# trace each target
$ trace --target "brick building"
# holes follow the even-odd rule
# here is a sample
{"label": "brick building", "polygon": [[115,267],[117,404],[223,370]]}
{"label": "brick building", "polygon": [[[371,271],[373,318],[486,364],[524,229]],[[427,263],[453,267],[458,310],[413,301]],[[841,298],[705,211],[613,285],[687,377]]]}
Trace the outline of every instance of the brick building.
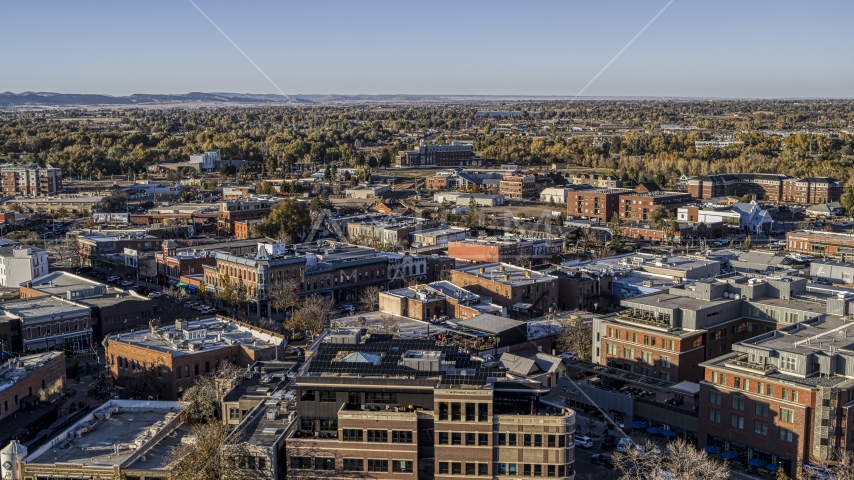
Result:
{"label": "brick building", "polygon": [[511,316],[543,314],[557,307],[558,283],[558,278],[541,272],[501,263],[491,263],[478,266],[460,268],[451,272],[451,283],[477,294],[490,297],[494,303],[507,309]]}
{"label": "brick building", "polygon": [[13,351],[34,352],[46,351],[58,348],[68,348],[74,351],[88,350],[92,343],[93,325],[90,307],[66,299],[50,296],[5,302],[1,305],[0,322],[10,322],[19,330],[12,335],[20,337],[20,345],[13,343],[8,349]]}
{"label": "brick building", "polygon": [[220,235],[233,235],[235,229],[234,224],[238,221],[243,221],[263,218],[269,214],[272,207],[277,201],[269,199],[245,198],[240,199],[224,201],[220,203],[217,224],[217,233]]}
{"label": "brick building", "polygon": [[150,328],[111,336],[104,341],[108,372],[115,385],[120,388],[136,376],[149,373],[156,377],[162,399],[175,400],[201,376],[213,373],[222,362],[230,362],[236,365],[247,365],[257,361],[283,358],[285,344],[283,335],[238,322],[221,320],[214,317],[196,322],[179,320],[172,326],[161,326],[157,320],[151,321]]}
{"label": "brick building", "polygon": [[782,202],[812,204],[838,201],[841,197],[844,186],[842,182],[826,177],[793,178],[777,174],[740,173],[736,174],[717,174],[695,177],[687,180],[688,193],[695,198],[708,198],[724,196],[738,196],[748,195],[769,202]]}
{"label": "brick building", "polygon": [[252,229],[254,225],[263,221],[263,219],[257,218],[259,219],[254,219],[239,221],[235,221],[233,225],[234,229],[233,233],[235,239],[239,240],[252,238]]}
{"label": "brick building", "polygon": [[619,195],[631,192],[631,190],[624,189],[589,189],[591,190],[570,191],[567,195],[567,215],[572,218],[579,218],[599,221],[604,222],[610,221],[614,213],[619,212]]}
{"label": "brick building", "polygon": [[783,200],[792,203],[811,204],[815,204],[835,202],[839,201],[844,191],[844,183],[828,177],[810,177],[808,178],[799,178],[785,179],[783,182]]}
{"label": "brick building", "polygon": [[577,309],[587,311],[608,310],[616,303],[613,297],[613,276],[604,272],[592,271],[581,271],[565,267],[549,265],[538,270],[558,278],[558,293],[557,308],[563,311],[569,311]]}
{"label": "brick building", "polygon": [[[0,422],[16,414],[19,410],[29,408],[33,403],[38,404],[42,393],[47,397],[52,397],[57,394],[64,392],[66,375],[65,360],[64,352],[46,352],[48,353],[24,356],[8,359],[0,368]],[[5,437],[11,436],[14,432],[5,431]]]}
{"label": "brick building", "polygon": [[[850,323],[838,315],[829,315],[773,331],[734,344],[732,353],[704,362],[705,374],[701,383],[700,427],[699,446],[713,445],[737,453],[742,461],[757,458],[767,463],[778,464],[790,477],[796,477],[801,464],[829,461],[835,449],[853,450],[854,426],[851,421],[854,396],[854,374],[849,366],[849,358],[854,359],[854,346],[848,334]],[[850,300],[840,299],[841,313],[849,310]]]}
{"label": "brick building", "polygon": [[620,195],[619,200],[619,214],[622,219],[630,221],[649,221],[650,215],[656,208],[661,207],[671,211],[676,215],[676,209],[691,201],[692,197],[688,193],[676,192],[655,191],[643,193],[628,193]]}
{"label": "brick building", "polygon": [[500,262],[521,265],[537,265],[549,263],[557,256],[563,254],[563,238],[535,239],[512,237],[489,237],[487,238],[472,238],[448,243],[448,256],[456,259],[461,262],[474,264]]}
{"label": "brick building", "polygon": [[209,252],[205,250],[184,250],[178,251],[179,247],[177,243],[171,240],[167,240],[162,243],[162,251],[155,254],[155,259],[157,270],[157,280],[160,285],[174,284],[178,282],[181,276],[187,275],[202,274],[204,265],[216,265],[216,260],[214,252]]}
{"label": "brick building", "polygon": [[703,376],[702,362],[733,351],[733,344],[788,324],[826,315],[829,304],[817,298],[830,298],[817,293],[811,293],[812,300],[800,298],[806,291],[806,279],[769,277],[762,278],[731,277],[725,280],[701,280],[691,284],[672,287],[666,292],[623,300],[619,304],[627,309],[612,317],[594,318],[594,362],[673,382],[702,380]]}
{"label": "brick building", "polygon": [[425,168],[448,167],[477,166],[481,164],[482,160],[474,154],[472,145],[468,144],[463,144],[455,141],[448,145],[426,145],[422,139],[419,146],[414,150],[399,152],[395,160],[395,166],[399,168]]}
{"label": "brick building", "polygon": [[536,176],[532,175],[516,174],[512,174],[503,177],[500,182],[498,193],[509,199],[533,199],[538,197],[536,182]]}
{"label": "brick building", "polygon": [[[459,479],[477,477],[504,478],[510,476],[568,478],[574,478],[574,412],[566,408],[548,416],[541,413],[540,397],[550,390],[537,382],[522,379],[507,381],[503,372],[487,372],[480,362],[472,362],[455,347],[439,346],[432,341],[395,339],[377,335],[363,341],[358,330],[329,335],[331,341],[320,344],[307,366],[295,380],[297,407],[295,426],[287,440],[289,455],[288,470],[292,475],[313,476],[311,470],[342,471],[341,475],[367,475],[376,479],[410,478]],[[349,379],[347,386],[342,385],[336,372],[346,372]],[[464,376],[454,365],[467,365]]]}
{"label": "brick building", "polygon": [[441,317],[457,318],[466,319],[484,314],[506,315],[506,309],[491,303],[489,298],[474,294],[447,281],[441,281],[427,284],[381,292],[379,298],[379,311],[423,321],[432,321]]}
{"label": "brick building", "polygon": [[48,166],[44,168],[34,164],[24,165],[9,164],[0,166],[0,178],[2,178],[2,188],[4,196],[26,195],[43,196],[54,196],[62,189],[62,173],[61,169]]}
{"label": "brick building", "polygon": [[837,257],[845,255],[849,255],[854,248],[854,235],[846,233],[829,232],[825,232],[809,230],[799,230],[786,232],[786,250],[790,252]]}

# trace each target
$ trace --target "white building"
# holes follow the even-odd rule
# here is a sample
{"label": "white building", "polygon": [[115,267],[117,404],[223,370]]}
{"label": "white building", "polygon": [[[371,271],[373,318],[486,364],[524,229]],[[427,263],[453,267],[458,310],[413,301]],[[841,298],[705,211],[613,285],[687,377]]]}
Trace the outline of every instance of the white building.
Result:
{"label": "white building", "polygon": [[567,188],[551,187],[549,188],[545,188],[540,194],[540,201],[546,203],[553,202],[557,204],[566,204],[567,194],[571,190]]}
{"label": "white building", "polygon": [[0,248],[0,286],[7,287],[18,287],[23,283],[44,275],[48,274],[48,256],[46,251],[37,248],[20,245]]}
{"label": "white building", "polygon": [[497,206],[504,205],[506,202],[504,195],[480,194],[472,194],[452,192],[439,192],[434,195],[434,201],[438,203],[442,203],[446,200],[451,204],[466,207],[468,206],[473,198],[477,205],[483,207]]}
{"label": "white building", "polygon": [[218,164],[221,162],[221,155],[219,149],[215,149],[206,151],[203,153],[190,156],[190,163],[198,165],[196,168],[200,171],[212,171],[216,169]]}
{"label": "white building", "polygon": [[707,210],[696,207],[685,207],[677,209],[677,220],[681,221],[710,223],[721,222],[733,228],[752,233],[758,233],[773,229],[773,219],[768,211],[762,209],[758,202],[754,200],[749,203],[736,203],[732,205],[731,209]]}

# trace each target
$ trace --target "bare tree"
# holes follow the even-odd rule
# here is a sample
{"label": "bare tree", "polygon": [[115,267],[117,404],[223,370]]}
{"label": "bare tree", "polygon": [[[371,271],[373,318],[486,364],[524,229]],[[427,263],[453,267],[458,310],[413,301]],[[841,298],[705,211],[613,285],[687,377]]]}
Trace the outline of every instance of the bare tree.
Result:
{"label": "bare tree", "polygon": [[219,480],[237,478],[261,478],[261,472],[250,469],[240,468],[240,461],[251,457],[248,449],[245,445],[229,446],[224,452],[222,448],[230,433],[231,427],[219,422],[212,421],[204,424],[193,425],[188,436],[191,441],[183,442],[170,453],[169,458],[172,463],[172,478],[179,480]]}
{"label": "bare tree", "polygon": [[213,373],[201,377],[196,380],[193,386],[187,389],[182,396],[182,401],[189,403],[185,410],[189,423],[199,424],[217,420],[220,416],[222,401],[225,395],[237,385],[244,370],[230,362],[223,362],[218,365]]}
{"label": "bare tree", "polygon": [[400,323],[398,319],[392,315],[388,314],[383,314],[380,318],[380,322],[376,324],[371,327],[371,333],[386,334],[394,334],[399,332],[400,328]]}
{"label": "bare tree", "polygon": [[633,438],[631,444],[627,445],[624,452],[616,452],[613,456],[613,460],[616,470],[620,472],[619,480],[643,480],[663,478],[662,472],[663,470],[662,459],[660,447],[654,442],[647,438]]}
{"label": "bare tree", "polygon": [[662,461],[662,469],[672,475],[672,480],[691,480],[695,479],[714,480],[726,480],[730,478],[730,472],[729,467],[725,462],[718,460],[699,450],[693,445],[680,438],[667,443],[664,457]]}
{"label": "bare tree", "polygon": [[359,297],[360,311],[369,312],[375,311],[379,303],[379,297],[380,291],[379,287],[374,284],[363,289]]}
{"label": "bare tree", "polygon": [[[818,468],[811,469],[803,467],[799,468],[796,477],[800,480],[811,480],[817,478],[831,478],[837,480],[854,480],[854,453],[850,451],[838,449],[831,452],[828,460],[817,462],[813,459],[812,465]],[[827,475],[823,477],[820,477],[822,469]],[[777,471],[782,473],[782,470]],[[787,479],[789,477],[782,477]]]}
{"label": "bare tree", "polygon": [[558,349],[562,352],[570,352],[582,359],[589,360],[592,356],[592,344],[593,338],[591,325],[584,325],[582,318],[576,315],[571,316],[558,322],[558,332],[556,342]]}
{"label": "bare tree", "polygon": [[293,315],[289,320],[285,322],[285,327],[292,332],[299,330],[304,330],[313,336],[319,334],[324,328],[328,327],[332,316],[331,312],[334,306],[334,302],[331,297],[314,294],[303,299],[301,307],[295,310]]}
{"label": "bare tree", "polygon": [[300,300],[299,295],[299,282],[294,279],[286,279],[273,284],[269,291],[269,295],[271,298],[271,306],[277,310],[284,311],[292,309],[298,305]]}

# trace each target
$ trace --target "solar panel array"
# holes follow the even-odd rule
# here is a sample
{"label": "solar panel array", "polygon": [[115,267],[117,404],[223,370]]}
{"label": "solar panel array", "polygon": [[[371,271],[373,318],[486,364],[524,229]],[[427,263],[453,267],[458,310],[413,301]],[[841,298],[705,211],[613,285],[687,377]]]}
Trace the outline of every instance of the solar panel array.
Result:
{"label": "solar panel array", "polygon": [[[363,344],[342,344],[324,343],[320,345],[316,353],[312,355],[308,368],[308,374],[342,374],[364,376],[442,376],[442,383],[459,384],[485,384],[488,377],[504,377],[504,370],[495,368],[483,368],[483,362],[472,359],[468,353],[461,353],[457,346],[439,346],[432,340],[395,338],[391,335],[373,335]],[[414,370],[399,363],[403,354],[409,350],[422,351],[438,351],[443,353],[445,360],[454,362],[456,372],[451,374],[435,371]],[[376,365],[369,362],[341,362],[339,356],[339,352],[359,352],[381,356],[380,362]]]}

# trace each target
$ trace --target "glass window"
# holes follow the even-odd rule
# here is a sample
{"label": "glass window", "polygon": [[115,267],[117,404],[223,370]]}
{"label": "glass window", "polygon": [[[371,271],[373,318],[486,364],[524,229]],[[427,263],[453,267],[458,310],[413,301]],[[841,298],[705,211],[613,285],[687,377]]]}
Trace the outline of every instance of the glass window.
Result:
{"label": "glass window", "polygon": [[537,447],[542,447],[542,435],[540,434],[535,434],[534,437],[534,446]]}
{"label": "glass window", "polygon": [[315,457],[315,470],[335,470],[335,459],[332,457]]}
{"label": "glass window", "polygon": [[305,456],[291,456],[291,469],[311,469],[311,457]]}
{"label": "glass window", "polygon": [[542,476],[542,465],[537,464],[533,466],[534,468],[534,476]]}
{"label": "glass window", "polygon": [[513,463],[509,463],[508,466],[508,473],[512,475],[515,475],[517,472],[517,464]]}
{"label": "glass window", "polygon": [[768,427],[768,423],[763,421],[757,420],[755,420],[755,424],[754,433],[762,435],[767,435]]}
{"label": "glass window", "polygon": [[488,464],[484,463],[479,463],[478,466],[478,475],[481,476],[485,476],[489,474],[488,471]]}
{"label": "glass window", "polygon": [[412,431],[407,431],[394,430],[392,433],[392,443],[412,443],[413,440]]}
{"label": "glass window", "polygon": [[793,431],[786,428],[780,427],[779,430],[779,436],[780,440],[781,440],[789,442],[793,442]]}
{"label": "glass window", "polygon": [[506,445],[507,437],[506,433],[499,433],[498,436],[498,445],[500,446],[504,446]]}
{"label": "glass window", "polygon": [[451,435],[451,439],[452,445],[461,445],[462,443],[462,434],[459,432],[453,432]]}
{"label": "glass window", "polygon": [[478,436],[478,445],[481,446],[488,446],[489,444],[489,434],[485,433],[479,433]]}
{"label": "glass window", "polygon": [[453,421],[457,421],[461,420],[461,404],[459,403],[452,403],[451,406],[451,420]]}
{"label": "glass window", "polygon": [[465,445],[476,445],[475,438],[475,433],[466,433],[465,436],[466,441]]}
{"label": "glass window", "polygon": [[661,367],[666,368],[670,368],[671,366],[671,360],[669,356],[662,356],[661,355],[660,360]]}
{"label": "glass window", "polygon": [[721,403],[721,393],[717,391],[710,391],[709,394],[710,397],[709,400],[711,404],[720,405]]}
{"label": "glass window", "polygon": [[555,435],[548,435],[547,438],[547,447],[552,448],[554,448],[556,444],[555,441]]}
{"label": "glass window", "polygon": [[769,413],[769,407],[768,403],[756,402],[755,407],[755,413],[758,415],[762,416],[767,417]]}
{"label": "glass window", "polygon": [[721,411],[716,409],[710,408],[709,411],[709,420],[716,423],[720,423],[721,421]]}
{"label": "glass window", "polygon": [[438,437],[438,443],[441,445],[445,445],[449,444],[449,433],[447,432],[439,432]]}
{"label": "glass window", "polygon": [[523,434],[523,446],[527,447],[532,446],[532,435],[530,434]]}
{"label": "glass window", "polygon": [[413,473],[413,462],[408,460],[392,460],[392,471],[395,473]]}
{"label": "glass window", "polygon": [[388,443],[388,432],[385,430],[367,430],[367,441],[377,443]]}
{"label": "glass window", "polygon": [[367,392],[365,395],[365,403],[370,404],[397,404],[397,393],[381,392]]}
{"label": "glass window", "polygon": [[487,421],[488,419],[488,409],[489,405],[485,403],[479,403],[478,406],[478,421]]}
{"label": "glass window", "polygon": [[343,471],[364,471],[364,466],[363,459],[349,459],[345,458],[343,461]]}
{"label": "glass window", "polygon": [[508,445],[511,446],[516,446],[517,444],[517,434],[510,433],[509,435],[508,433]]}
{"label": "glass window", "polygon": [[446,402],[439,402],[439,420],[448,420],[448,403]]}
{"label": "glass window", "polygon": [[449,463],[447,462],[439,462],[439,474],[448,474],[449,472]]}
{"label": "glass window", "polygon": [[732,408],[738,410],[744,410],[744,398],[739,396],[733,396],[732,399]]}
{"label": "glass window", "polygon": [[474,421],[475,419],[475,404],[471,403],[466,403],[465,406],[465,420],[468,421]]}
{"label": "glass window", "polygon": [[332,403],[336,402],[336,392],[332,391],[319,391],[319,402]]}
{"label": "glass window", "polygon": [[453,462],[451,465],[451,474],[456,475],[461,475],[462,473],[462,464],[459,462]]}
{"label": "glass window", "polygon": [[476,463],[466,462],[465,466],[466,470],[465,474],[468,475],[476,475],[476,468],[477,464]]}
{"label": "glass window", "polygon": [[784,408],[780,408],[780,421],[788,423],[793,423],[793,410]]}
{"label": "glass window", "polygon": [[342,432],[343,437],[343,441],[356,441],[360,442],[363,441],[363,430],[357,429],[343,429]]}
{"label": "glass window", "polygon": [[736,428],[743,429],[744,427],[744,417],[739,415],[733,414],[731,416],[731,426]]}
{"label": "glass window", "polygon": [[368,472],[379,472],[388,473],[388,460],[382,459],[367,459],[368,467]]}

